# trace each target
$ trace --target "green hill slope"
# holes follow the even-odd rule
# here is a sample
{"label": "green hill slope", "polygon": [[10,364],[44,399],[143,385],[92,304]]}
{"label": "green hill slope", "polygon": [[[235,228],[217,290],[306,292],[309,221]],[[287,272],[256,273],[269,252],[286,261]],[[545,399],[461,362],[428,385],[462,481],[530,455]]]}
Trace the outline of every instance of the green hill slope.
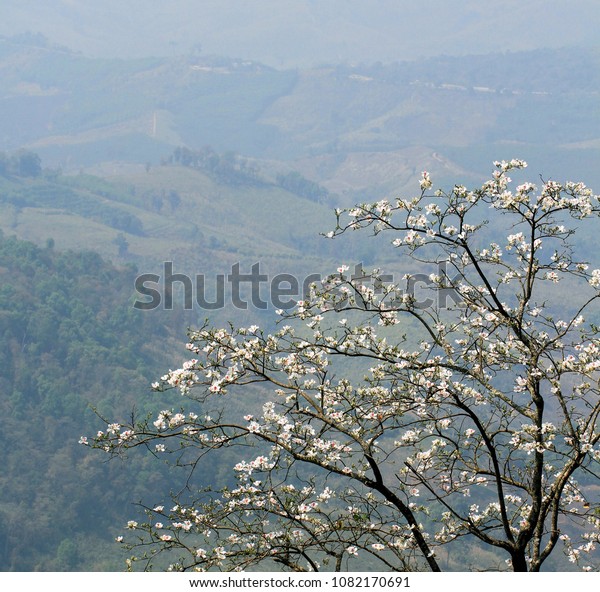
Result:
{"label": "green hill slope", "polygon": [[[158,166],[147,170],[141,166],[111,166],[95,170],[102,175],[42,176],[36,178],[0,177],[0,228],[19,237],[42,243],[48,238],[53,238],[58,248],[92,248],[106,256],[147,265],[178,256],[190,269],[199,262],[209,265],[208,269],[214,269],[220,261],[253,260],[307,262],[320,256],[319,231],[327,231],[334,220],[330,206],[320,204],[292,193],[270,182],[258,180],[232,184],[217,181],[202,171],[182,166]],[[126,238],[129,247],[120,255],[114,239],[122,233]]]}
{"label": "green hill slope", "polygon": [[3,469],[0,476],[0,570],[28,570],[121,569],[121,559],[113,548],[111,535],[131,512],[131,505],[165,474],[163,467],[151,464],[132,476],[123,463],[94,463],[78,443],[79,436],[96,430],[97,419],[90,409],[91,404],[106,414],[118,408],[129,415],[134,405],[141,414],[154,400],[145,394],[157,368],[170,357],[170,331],[166,322],[140,314],[131,307],[132,268],[116,269],[92,252],[54,252],[17,239],[0,237],[0,407],[2,418],[0,441],[3,452]]}

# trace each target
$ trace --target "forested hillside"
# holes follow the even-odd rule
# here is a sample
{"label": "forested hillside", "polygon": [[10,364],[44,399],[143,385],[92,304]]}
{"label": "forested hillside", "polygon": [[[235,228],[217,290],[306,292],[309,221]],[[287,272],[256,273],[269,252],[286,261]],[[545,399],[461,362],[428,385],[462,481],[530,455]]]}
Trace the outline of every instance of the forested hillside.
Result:
{"label": "forested hillside", "polygon": [[169,361],[170,329],[154,315],[151,320],[131,307],[134,268],[115,268],[92,252],[61,252],[4,236],[0,240],[0,412],[2,416],[0,443],[4,455],[0,477],[0,570],[122,569],[122,561],[112,545],[111,533],[133,511],[130,504],[161,483],[161,464],[152,463],[132,474],[126,463],[96,463],[78,444],[79,435],[97,430],[98,420],[90,408],[95,407],[99,413],[112,413],[116,408],[129,415],[133,407],[141,414],[156,402],[147,388],[157,369]]}
{"label": "forested hillside", "polygon": [[[330,215],[330,206],[318,203],[327,193],[298,174],[288,174],[273,182],[236,169],[235,160],[212,152],[211,165],[201,165],[194,153],[178,150],[172,164],[153,168],[125,167],[109,180],[90,175],[65,176],[44,168],[37,154],[25,151],[1,156],[6,165],[0,175],[0,384],[3,422],[0,438],[5,454],[0,486],[0,570],[71,570],[122,569],[123,556],[111,539],[136,511],[131,502],[148,500],[152,491],[167,497],[183,474],[167,474],[167,468],[149,458],[133,476],[129,462],[100,463],[77,443],[81,435],[95,433],[100,423],[92,408],[102,415],[143,415],[161,401],[150,389],[149,384],[182,357],[186,326],[196,324],[209,314],[220,322],[260,314],[257,310],[182,311],[182,299],[176,297],[174,310],[136,311],[134,281],[141,272],[162,271],[162,261],[174,260],[176,272],[204,273],[211,291],[216,273],[229,270],[234,261],[241,262],[243,274],[255,261],[301,275],[326,264],[319,253],[316,223]],[[307,219],[306,227],[294,228],[299,217]],[[116,267],[90,248],[119,263]],[[218,466],[210,474],[218,477]]]}

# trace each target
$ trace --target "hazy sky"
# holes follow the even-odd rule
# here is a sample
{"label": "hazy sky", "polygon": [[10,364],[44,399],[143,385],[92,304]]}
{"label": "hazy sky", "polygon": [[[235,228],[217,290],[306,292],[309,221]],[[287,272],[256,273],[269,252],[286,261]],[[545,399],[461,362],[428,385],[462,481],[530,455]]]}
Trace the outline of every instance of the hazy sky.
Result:
{"label": "hazy sky", "polygon": [[224,0],[0,0],[0,34],[7,35],[28,31],[45,33],[52,41],[95,56],[120,56],[124,57],[186,53],[196,44],[201,44],[203,53],[255,59],[276,66],[310,65],[315,63],[349,61],[392,61],[444,54],[454,55],[577,45],[599,45],[600,3],[596,0]]}

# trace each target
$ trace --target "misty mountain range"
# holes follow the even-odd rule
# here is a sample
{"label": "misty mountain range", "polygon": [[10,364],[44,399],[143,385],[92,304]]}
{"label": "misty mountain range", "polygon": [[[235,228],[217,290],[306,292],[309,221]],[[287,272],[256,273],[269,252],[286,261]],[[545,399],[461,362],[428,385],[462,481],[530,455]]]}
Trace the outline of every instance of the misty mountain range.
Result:
{"label": "misty mountain range", "polygon": [[201,47],[204,53],[256,60],[277,67],[313,66],[322,64],[390,62],[442,55],[460,55],[577,46],[597,45],[600,14],[596,0],[572,0],[568,2],[501,0],[495,2],[430,0],[326,0],[298,0],[283,2],[279,0],[116,0],[4,0],[0,9],[0,34],[9,35],[27,31],[44,33],[52,40],[90,56],[101,57],[136,57],[176,55]]}

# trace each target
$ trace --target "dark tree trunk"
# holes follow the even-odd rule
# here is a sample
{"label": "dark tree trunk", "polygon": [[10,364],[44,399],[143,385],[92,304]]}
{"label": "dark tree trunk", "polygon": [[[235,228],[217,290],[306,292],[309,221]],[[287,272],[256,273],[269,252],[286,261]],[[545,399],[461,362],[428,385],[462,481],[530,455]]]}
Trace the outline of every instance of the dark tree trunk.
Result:
{"label": "dark tree trunk", "polygon": [[528,567],[524,551],[516,551],[511,554],[513,572],[528,572]]}

